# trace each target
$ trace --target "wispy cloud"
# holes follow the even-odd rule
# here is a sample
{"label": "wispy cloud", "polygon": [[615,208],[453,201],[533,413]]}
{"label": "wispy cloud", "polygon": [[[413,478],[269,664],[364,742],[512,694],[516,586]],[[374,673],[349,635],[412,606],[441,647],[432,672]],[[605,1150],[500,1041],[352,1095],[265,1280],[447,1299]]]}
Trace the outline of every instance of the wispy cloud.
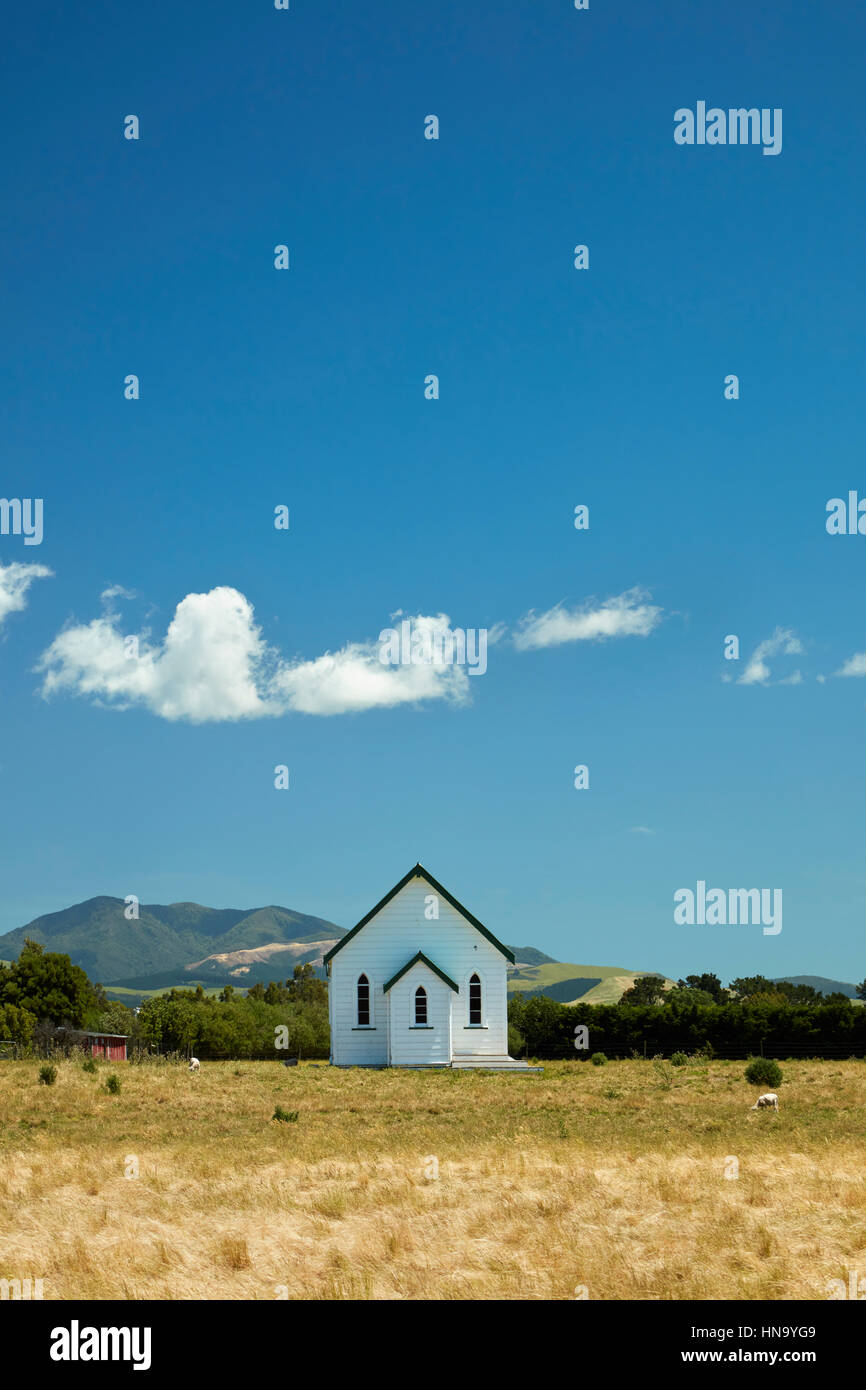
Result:
{"label": "wispy cloud", "polygon": [[854,653],[834,675],[842,677],[859,677],[866,676],[866,653]]}
{"label": "wispy cloud", "polygon": [[653,836],[656,832],[648,827],[641,825],[638,826],[634,826],[630,828],[630,833]]}
{"label": "wispy cloud", "polygon": [[514,646],[523,651],[549,647],[577,641],[601,641],[613,638],[632,636],[646,637],[660,624],[663,609],[646,602],[652,596],[639,586],[600,602],[594,598],[577,607],[569,608],[560,604],[545,612],[538,614],[533,610],[523,617],[513,638]]}
{"label": "wispy cloud", "polygon": [[14,562],[6,566],[0,565],[0,627],[11,613],[22,611],[26,608],[28,591],[34,580],[52,576],[52,571],[43,565]]}
{"label": "wispy cloud", "polygon": [[117,598],[132,599],[136,597],[135,592],[127,589],[123,586],[118,584],[110,586],[103,590],[100,596],[105,606],[109,607],[113,604],[113,600]]}
{"label": "wispy cloud", "polygon": [[781,655],[786,656],[804,653],[804,649],[800,640],[793,630],[777,627],[771,636],[758,644],[748,660],[745,670],[736,683],[745,685],[798,684],[802,683],[802,676],[799,670],[782,679],[775,682],[771,680],[772,672],[767,660]]}
{"label": "wispy cloud", "polygon": [[[40,658],[37,668],[43,675],[42,693],[47,697],[66,692],[121,708],[142,707],[167,720],[195,723],[277,717],[293,712],[333,715],[440,699],[466,701],[470,687],[465,668],[432,660],[397,666],[382,665],[378,641],[355,641],[309,660],[289,661],[264,640],[248,598],[233,588],[219,587],[202,594],[189,594],[178,604],[163,641],[152,641],[149,629],[138,634],[133,644],[121,629],[120,616],[111,610],[87,624],[73,624],[60,632]],[[450,630],[449,617],[444,614],[411,618],[414,630]],[[106,595],[111,601],[123,592],[117,586]]]}

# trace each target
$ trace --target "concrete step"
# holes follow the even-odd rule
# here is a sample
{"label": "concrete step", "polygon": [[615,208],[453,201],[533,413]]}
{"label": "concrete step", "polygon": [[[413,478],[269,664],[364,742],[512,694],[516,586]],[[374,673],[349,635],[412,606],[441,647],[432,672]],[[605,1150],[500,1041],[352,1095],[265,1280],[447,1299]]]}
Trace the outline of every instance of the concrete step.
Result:
{"label": "concrete step", "polygon": [[540,1072],[544,1068],[531,1066],[524,1061],[510,1058],[509,1056],[483,1057],[462,1057],[456,1054],[451,1062],[452,1069],[528,1072]]}

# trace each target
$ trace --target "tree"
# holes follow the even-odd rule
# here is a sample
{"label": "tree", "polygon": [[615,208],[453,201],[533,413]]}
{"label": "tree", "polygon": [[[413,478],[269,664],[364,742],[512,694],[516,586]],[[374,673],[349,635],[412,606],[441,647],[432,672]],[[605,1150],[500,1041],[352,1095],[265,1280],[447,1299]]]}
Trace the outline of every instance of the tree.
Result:
{"label": "tree", "polygon": [[27,1010],[10,1003],[0,1003],[0,1039],[13,1041],[17,1044],[25,1047],[30,1044],[37,1021],[36,1017]]}
{"label": "tree", "polygon": [[663,1001],[666,1008],[675,1012],[682,1013],[698,1007],[708,1007],[725,1001],[718,1000],[711,994],[705,990],[689,986],[684,989],[677,985],[665,995]]}
{"label": "tree", "polygon": [[796,984],[786,981],[778,981],[776,987],[791,1003],[812,1003],[819,1002],[824,996],[812,986],[802,983]]}
{"label": "tree", "polygon": [[98,1027],[99,1031],[106,1033],[124,1034],[128,1036],[132,1034],[135,1017],[132,1011],[119,1001],[111,1001],[108,1006],[101,1014]]}
{"label": "tree", "polygon": [[190,998],[185,998],[178,992],[173,996],[155,996],[144,1003],[138,1016],[142,1037],[149,1044],[168,1051],[183,1051],[195,1044],[199,1026],[197,1016],[200,1011]]}
{"label": "tree", "polygon": [[662,1002],[665,994],[663,977],[655,975],[646,975],[635,978],[633,987],[624,992],[620,1000],[620,1004],[653,1005]]}
{"label": "tree", "polygon": [[305,962],[294,967],[292,980],[288,982],[288,1000],[293,1003],[316,1004],[327,1004],[328,996],[328,991],[326,982],[318,978],[311,963]]}
{"label": "tree", "polygon": [[866,978],[865,980],[856,986],[856,994],[859,999],[866,1001]]}
{"label": "tree", "polygon": [[724,1002],[724,993],[720,978],[713,973],[704,973],[699,975],[690,975],[677,982],[677,989],[684,990],[702,991],[710,997],[712,1002]]}
{"label": "tree", "polygon": [[92,1011],[98,996],[84,971],[72,964],[69,955],[47,952],[40,943],[27,939],[17,961],[4,971],[0,980],[0,1003],[14,1004],[40,1019],[47,1019],[53,1023],[81,1027],[88,1013]]}
{"label": "tree", "polygon": [[729,988],[734,991],[739,999],[747,999],[757,994],[773,994],[777,992],[776,987],[772,981],[761,975],[750,977],[741,977],[731,981]]}

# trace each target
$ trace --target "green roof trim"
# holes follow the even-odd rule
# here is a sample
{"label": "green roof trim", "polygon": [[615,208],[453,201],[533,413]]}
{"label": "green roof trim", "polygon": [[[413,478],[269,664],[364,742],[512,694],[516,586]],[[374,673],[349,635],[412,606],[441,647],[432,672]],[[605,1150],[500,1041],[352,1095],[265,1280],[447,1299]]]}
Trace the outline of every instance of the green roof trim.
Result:
{"label": "green roof trim", "polygon": [[459,992],[458,986],[424,954],[420,951],[401,968],[383,987],[383,993],[387,993],[390,989],[394,985],[418,963],[422,963],[433,972],[447,985],[455,992]]}
{"label": "green roof trim", "polygon": [[322,959],[330,974],[330,963],[334,956],[399,892],[415,877],[421,877],[495,947],[499,951],[513,964],[516,960],[513,952],[499,941],[487,928],[435,879],[421,864],[417,863],[365,916],[354,928],[352,928]]}

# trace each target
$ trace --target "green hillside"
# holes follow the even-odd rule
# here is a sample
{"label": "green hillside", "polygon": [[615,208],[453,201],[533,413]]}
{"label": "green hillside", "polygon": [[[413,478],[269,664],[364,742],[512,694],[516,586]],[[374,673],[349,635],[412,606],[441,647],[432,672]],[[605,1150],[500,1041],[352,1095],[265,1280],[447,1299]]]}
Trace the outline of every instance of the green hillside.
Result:
{"label": "green hillside", "polygon": [[[606,967],[557,962],[509,971],[508,992],[544,993],[563,1003],[617,1003],[626,989],[630,988],[639,975],[660,973],[653,971],[634,971],[619,967]],[[665,981],[669,988],[674,981]]]}
{"label": "green hillside", "polygon": [[0,937],[2,955],[16,958],[26,937],[32,937],[51,951],[66,953],[93,980],[137,989],[158,988],[189,979],[193,971],[210,985],[254,983],[257,976],[242,963],[239,977],[232,959],[216,961],[212,958],[275,944],[296,945],[299,949],[278,954],[280,978],[292,973],[293,964],[317,957],[316,942],[340,940],[345,931],[324,919],[275,906],[252,909],[213,909],[194,903],[140,904],[138,920],[126,919],[124,899],[101,896],[45,916]]}
{"label": "green hillside", "polygon": [[[171,988],[195,990],[198,984],[202,984],[206,996],[213,998],[220,994],[222,987],[209,985],[202,981],[191,979],[176,979],[171,986],[160,989],[145,990],[128,988],[121,986],[109,986],[104,988],[104,993],[109,1000],[120,1002],[129,1008],[133,1008],[150,998],[169,993]],[[239,995],[244,991],[238,990]]]}
{"label": "green hillside", "polygon": [[535,947],[527,946],[508,946],[515,958],[516,965],[526,965],[558,964],[556,960]]}
{"label": "green hillside", "polygon": [[840,981],[815,975],[796,976],[774,977],[775,982],[785,982],[793,984],[802,984],[810,986],[820,993],[827,995],[833,993],[841,993],[856,1001],[856,987],[853,983]]}

